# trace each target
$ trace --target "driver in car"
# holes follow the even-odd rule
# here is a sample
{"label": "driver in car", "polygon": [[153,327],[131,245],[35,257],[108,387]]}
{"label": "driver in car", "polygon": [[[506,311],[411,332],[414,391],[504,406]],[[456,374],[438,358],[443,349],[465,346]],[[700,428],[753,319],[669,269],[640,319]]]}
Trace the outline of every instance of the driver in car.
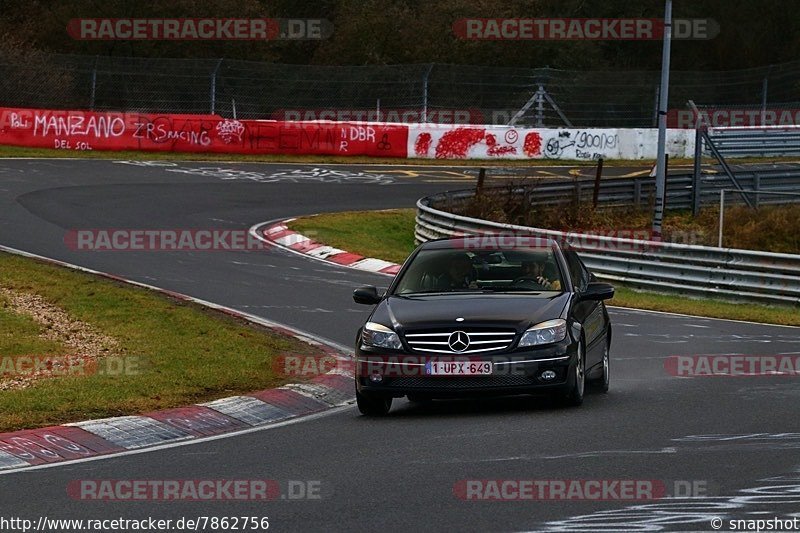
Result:
{"label": "driver in car", "polygon": [[561,287],[560,281],[547,275],[546,270],[546,263],[543,259],[538,261],[522,261],[522,275],[517,279],[520,280],[529,279],[534,280],[547,290],[560,291]]}

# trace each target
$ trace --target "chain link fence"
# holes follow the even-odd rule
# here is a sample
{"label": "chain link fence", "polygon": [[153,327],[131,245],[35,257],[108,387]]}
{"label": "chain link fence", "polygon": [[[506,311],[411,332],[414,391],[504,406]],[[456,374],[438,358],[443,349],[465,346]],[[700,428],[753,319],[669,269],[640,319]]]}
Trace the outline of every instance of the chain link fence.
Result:
{"label": "chain link fence", "polygon": [[[39,54],[20,56],[0,55],[0,106],[172,113],[210,113],[239,118],[323,118],[353,120],[495,124],[548,127],[655,127],[660,72],[656,71],[583,71],[432,64],[376,66],[334,66],[294,65],[228,60],[144,58]],[[777,107],[800,99],[800,61],[782,65],[728,72],[672,72],[670,109],[685,109],[687,100],[710,106]]]}

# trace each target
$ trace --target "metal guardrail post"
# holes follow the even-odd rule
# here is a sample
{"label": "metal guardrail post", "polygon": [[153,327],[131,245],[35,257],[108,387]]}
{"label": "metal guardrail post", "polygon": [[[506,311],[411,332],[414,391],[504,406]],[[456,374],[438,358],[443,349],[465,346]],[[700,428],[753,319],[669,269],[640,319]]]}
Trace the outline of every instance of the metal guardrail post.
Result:
{"label": "metal guardrail post", "polygon": [[604,159],[600,158],[597,165],[595,181],[593,196],[593,208],[596,209],[598,205],[599,199],[600,187],[602,176],[604,163]]}
{"label": "metal guardrail post", "polygon": [[721,249],[723,244],[724,224],[725,198],[725,189],[720,190],[720,206],[719,223],[718,246]]}
{"label": "metal guardrail post", "polygon": [[729,165],[709,136],[707,131],[703,131],[703,136],[709,148],[719,162],[728,177],[730,178],[734,185],[740,193],[742,197],[750,208],[754,208],[754,206],[742,187]]}
{"label": "metal guardrail post", "polygon": [[759,173],[754,173],[753,180],[753,189],[755,192],[755,199],[754,204],[756,209],[759,208],[760,200],[760,183],[761,181]]}

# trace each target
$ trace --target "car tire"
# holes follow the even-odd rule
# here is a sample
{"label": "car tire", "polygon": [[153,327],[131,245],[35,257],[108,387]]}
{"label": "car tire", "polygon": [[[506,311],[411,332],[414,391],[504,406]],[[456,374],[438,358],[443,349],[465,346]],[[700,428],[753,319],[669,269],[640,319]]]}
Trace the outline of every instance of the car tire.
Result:
{"label": "car tire", "polygon": [[598,378],[592,381],[593,388],[603,393],[608,393],[610,386],[610,339],[608,339],[605,346],[602,363],[602,375]]}
{"label": "car tire", "polygon": [[386,416],[391,409],[392,401],[392,397],[382,396],[378,396],[363,394],[357,391],[356,394],[357,406],[362,415],[376,417]]}
{"label": "car tire", "polygon": [[576,407],[582,405],[584,398],[586,385],[585,364],[585,350],[582,338],[578,345],[577,352],[578,357],[575,365],[573,379],[563,399],[564,405]]}

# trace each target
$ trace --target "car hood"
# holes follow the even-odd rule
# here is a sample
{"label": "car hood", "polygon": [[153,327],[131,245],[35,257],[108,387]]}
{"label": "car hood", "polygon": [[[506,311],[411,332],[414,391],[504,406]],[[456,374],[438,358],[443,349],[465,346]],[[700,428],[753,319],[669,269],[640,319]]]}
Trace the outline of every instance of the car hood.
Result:
{"label": "car hood", "polygon": [[[519,332],[537,323],[561,317],[570,297],[569,293],[554,294],[550,296],[543,295],[454,293],[450,294],[424,295],[408,297],[392,296],[382,301],[373,312],[372,321],[381,323],[400,331],[413,329],[451,327],[458,325],[463,327],[476,326],[500,326],[513,328]],[[456,318],[464,318],[464,321],[456,322]]]}

